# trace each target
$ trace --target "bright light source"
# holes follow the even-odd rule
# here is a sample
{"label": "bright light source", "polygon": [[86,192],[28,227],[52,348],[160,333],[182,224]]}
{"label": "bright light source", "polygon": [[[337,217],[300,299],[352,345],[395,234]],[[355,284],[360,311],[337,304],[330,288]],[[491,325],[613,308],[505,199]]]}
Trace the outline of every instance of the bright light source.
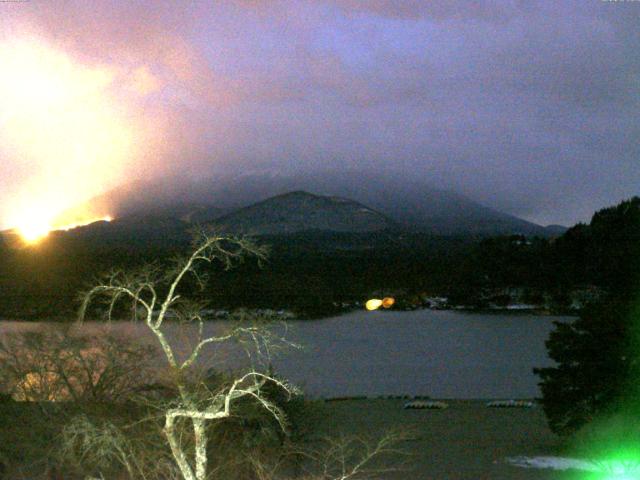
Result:
{"label": "bright light source", "polygon": [[395,301],[396,300],[392,297],[385,297],[382,301],[382,307],[386,309],[390,308],[394,305]]}
{"label": "bright light source", "polygon": [[28,243],[34,243],[46,236],[49,231],[72,228],[102,219],[106,212],[85,208],[72,214],[65,213],[121,182],[128,161],[134,152],[135,120],[128,113],[127,106],[116,94],[115,74],[112,69],[101,65],[79,63],[76,59],[35,39],[24,39],[0,43],[0,159],[16,166],[14,184],[5,196],[11,200],[0,206],[0,229],[14,229]]}
{"label": "bright light source", "polygon": [[35,244],[46,238],[51,231],[66,231],[100,221],[104,221],[109,222],[113,220],[111,216],[88,219],[84,221],[65,225],[52,225],[47,220],[46,216],[39,217],[35,216],[31,217],[26,217],[15,229],[26,244],[30,245]]}
{"label": "bright light source", "polygon": [[51,228],[47,220],[42,218],[26,218],[23,223],[19,224],[16,228],[16,230],[26,243],[31,244],[36,243],[48,235]]}
{"label": "bright light source", "polygon": [[622,461],[612,460],[610,461],[599,462],[603,467],[604,472],[606,472],[603,480],[636,480],[640,479],[640,463],[636,461]]}
{"label": "bright light source", "polygon": [[383,300],[377,299],[371,299],[366,302],[365,307],[367,310],[371,311],[379,309],[383,304]]}
{"label": "bright light source", "polygon": [[601,480],[638,480],[640,477],[640,473],[632,474],[634,473],[619,473],[621,474],[611,473],[613,474],[608,474]]}

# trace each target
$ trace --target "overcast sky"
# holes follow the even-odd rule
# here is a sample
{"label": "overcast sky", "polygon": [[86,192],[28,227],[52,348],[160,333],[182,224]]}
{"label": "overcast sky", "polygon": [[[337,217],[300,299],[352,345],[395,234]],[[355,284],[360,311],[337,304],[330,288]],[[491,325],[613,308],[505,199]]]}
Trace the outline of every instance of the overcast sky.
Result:
{"label": "overcast sky", "polygon": [[[401,171],[442,188],[454,189],[488,205],[536,222],[569,224],[588,219],[594,211],[640,192],[640,2],[588,0],[519,1],[425,0],[156,1],[75,1],[32,0],[21,3],[0,3],[0,39],[6,46],[18,41],[35,43],[66,57],[80,72],[107,72],[98,92],[114,106],[112,117],[133,133],[112,178],[90,188],[109,188],[119,182],[158,172],[190,177],[212,172],[246,172],[285,173],[346,167]],[[0,148],[0,203],[13,195],[51,159],[26,161],[25,147]],[[5,143],[12,130],[0,122]],[[73,131],[68,136],[59,140],[74,143]],[[59,157],[59,171],[67,168]]]}

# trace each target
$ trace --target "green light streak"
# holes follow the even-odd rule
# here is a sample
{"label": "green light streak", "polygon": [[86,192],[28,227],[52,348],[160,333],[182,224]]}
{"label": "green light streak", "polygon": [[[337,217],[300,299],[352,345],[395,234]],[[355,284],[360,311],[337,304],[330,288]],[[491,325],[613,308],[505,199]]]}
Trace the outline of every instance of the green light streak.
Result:
{"label": "green light streak", "polygon": [[602,473],[602,475],[597,477],[601,480],[640,480],[640,460],[630,458],[626,453],[621,453],[619,457],[603,461],[592,461],[597,467],[598,471]]}

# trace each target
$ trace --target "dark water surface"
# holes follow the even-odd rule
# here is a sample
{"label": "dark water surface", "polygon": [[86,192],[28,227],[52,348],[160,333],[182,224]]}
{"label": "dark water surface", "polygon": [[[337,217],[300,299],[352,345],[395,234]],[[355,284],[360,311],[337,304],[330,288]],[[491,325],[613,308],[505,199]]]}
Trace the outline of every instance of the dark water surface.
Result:
{"label": "dark water surface", "polygon": [[[553,320],[566,321],[570,317],[552,317],[523,314],[483,314],[448,311],[423,310],[410,312],[357,312],[322,320],[289,322],[287,337],[305,347],[301,350],[292,349],[279,354],[273,361],[276,372],[303,388],[307,394],[316,397],[363,395],[428,395],[435,398],[531,398],[539,395],[538,380],[531,368],[551,365],[544,344],[551,329]],[[168,322],[164,328],[179,351],[186,351],[196,332]],[[113,323],[109,328],[142,340],[153,340],[143,323]],[[236,364],[240,361],[237,352],[224,351],[215,356],[209,353],[204,360],[209,365],[215,366]],[[20,322],[0,322],[0,334],[18,330],[41,328],[43,324]],[[205,325],[205,334],[223,331],[226,322],[210,322]],[[88,322],[80,328],[90,333],[105,326]]]}
{"label": "dark water surface", "polygon": [[532,372],[532,368],[551,365],[544,344],[552,327],[552,320],[569,320],[565,318],[525,315],[495,315],[473,314],[451,311],[435,311],[426,310],[409,312],[356,312],[341,317],[322,320],[309,324],[295,324],[295,338],[308,347],[306,351],[289,354],[286,361],[278,362],[281,371],[290,378],[303,381],[308,393],[320,395],[429,395],[435,398],[457,398],[534,397],[539,395],[538,378]]}

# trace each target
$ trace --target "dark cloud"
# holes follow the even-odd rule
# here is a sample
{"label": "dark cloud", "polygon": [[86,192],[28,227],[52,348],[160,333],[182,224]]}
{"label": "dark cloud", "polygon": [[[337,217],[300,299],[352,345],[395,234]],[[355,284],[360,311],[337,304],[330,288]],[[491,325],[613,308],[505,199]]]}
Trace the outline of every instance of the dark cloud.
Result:
{"label": "dark cloud", "polygon": [[130,78],[139,74],[141,86],[154,79],[162,86],[155,96],[144,96],[145,104],[154,117],[164,118],[165,146],[158,155],[161,163],[178,172],[247,171],[285,172],[339,167],[396,169],[443,187],[454,188],[492,206],[542,222],[570,222],[586,219],[595,209],[640,192],[639,144],[640,54],[640,3],[570,0],[564,1],[468,1],[316,0],[278,1],[237,0],[228,2],[152,2],[48,2],[47,6],[9,7],[13,24],[25,25],[86,61],[118,66]]}
{"label": "dark cloud", "polygon": [[387,18],[410,19],[421,19],[426,18],[436,20],[478,20],[494,22],[507,20],[514,15],[521,9],[526,9],[533,2],[527,2],[516,0],[511,1],[489,0],[434,0],[430,1],[412,0],[407,0],[400,2],[392,0],[369,0],[364,2],[357,0],[333,0],[332,3],[344,11],[350,13],[371,14]]}

